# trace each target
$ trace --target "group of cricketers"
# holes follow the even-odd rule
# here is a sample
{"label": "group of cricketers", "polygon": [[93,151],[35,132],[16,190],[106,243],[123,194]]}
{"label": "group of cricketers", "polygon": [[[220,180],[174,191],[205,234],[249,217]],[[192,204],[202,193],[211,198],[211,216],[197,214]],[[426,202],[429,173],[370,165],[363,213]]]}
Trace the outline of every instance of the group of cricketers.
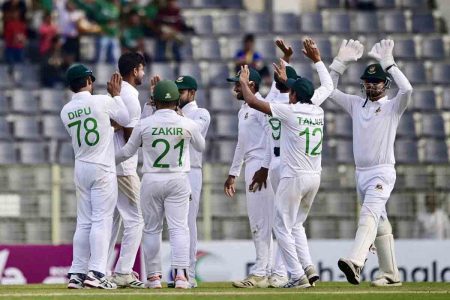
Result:
{"label": "group of cricketers", "polygon": [[[274,64],[274,81],[266,98],[259,93],[261,77],[257,71],[246,66],[226,81],[233,83],[236,99],[244,102],[238,114],[238,139],[230,171],[224,186],[224,193],[231,198],[236,192],[235,181],[244,165],[247,209],[256,255],[255,263],[246,279],[231,283],[235,288],[307,288],[315,285],[319,278],[309,250],[304,224],[320,185],[322,145],[324,141],[324,110],[319,106],[329,98],[351,115],[353,122],[353,149],[356,167],[356,181],[361,207],[355,240],[349,254],[338,261],[338,266],[350,283],[359,285],[361,272],[370,249],[376,247],[379,263],[379,276],[371,284],[375,286],[400,286],[401,282],[396,262],[392,229],[386,214],[386,204],[395,183],[394,142],[399,121],[411,98],[412,86],[396,65],[393,56],[394,41],[383,40],[375,44],[367,55],[378,62],[369,65],[360,77],[363,96],[345,94],[338,89],[338,80],[350,63],[362,57],[365,47],[357,40],[344,40],[328,71],[321,59],[319,50],[312,39],[304,39],[303,54],[314,63],[320,80],[320,87],[316,88],[289,64],[293,53],[292,48],[281,40],[275,42],[283,54],[278,64]],[[164,217],[167,222],[170,238],[172,287],[185,289],[197,287],[195,269],[197,246],[197,232],[196,223],[202,187],[202,153],[205,148],[205,138],[210,122],[210,115],[206,109],[199,108],[195,100],[197,83],[192,76],[181,76],[173,82],[155,75],[150,81],[151,98],[141,110],[137,87],[143,83],[145,62],[139,53],[125,53],[119,59],[118,70],[107,84],[108,95],[93,95],[94,73],[85,66],[77,63],[67,70],[67,80],[73,95],[61,112],[61,118],[72,139],[75,156],[75,182],[77,197],[77,223],[73,244],[73,260],[69,275],[68,289],[89,288],[114,289],[118,287],[145,288],[162,288],[161,246]],[[119,257],[112,275],[106,276],[108,259],[112,260],[114,247],[122,223],[124,228]],[[147,282],[142,282],[133,268],[138,249],[142,244]],[[141,147],[143,156],[142,179],[137,176],[137,152]],[[393,80],[399,89],[395,97],[388,99],[387,92]],[[279,246],[273,246],[273,233]]]}

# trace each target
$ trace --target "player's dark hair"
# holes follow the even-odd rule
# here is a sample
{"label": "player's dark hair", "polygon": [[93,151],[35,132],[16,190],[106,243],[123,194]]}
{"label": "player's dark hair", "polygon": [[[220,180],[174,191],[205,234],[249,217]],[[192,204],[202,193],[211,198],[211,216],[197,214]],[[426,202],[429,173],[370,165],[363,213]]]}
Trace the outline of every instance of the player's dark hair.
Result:
{"label": "player's dark hair", "polygon": [[167,109],[172,107],[180,105],[179,104],[179,100],[169,101],[162,101],[154,100],[155,104],[156,105],[158,109]]}
{"label": "player's dark hair", "polygon": [[144,56],[136,52],[129,52],[124,54],[119,58],[118,65],[121,76],[126,76],[130,74],[135,68],[139,68],[140,63],[141,64],[145,67],[145,61]]}
{"label": "player's dark hair", "polygon": [[295,92],[296,96],[297,103],[298,102],[304,104],[313,104],[310,97],[309,99],[306,98],[302,95]]}
{"label": "player's dark hair", "polygon": [[89,76],[85,77],[84,77],[76,79],[71,82],[70,82],[69,86],[71,91],[75,93],[80,92],[78,91],[87,86],[87,83]]}

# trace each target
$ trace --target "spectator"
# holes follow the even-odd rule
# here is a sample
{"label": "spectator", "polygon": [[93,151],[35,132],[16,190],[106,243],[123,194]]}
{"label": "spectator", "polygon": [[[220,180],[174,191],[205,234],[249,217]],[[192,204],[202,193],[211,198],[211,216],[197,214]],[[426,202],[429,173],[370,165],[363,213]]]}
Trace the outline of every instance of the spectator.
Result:
{"label": "spectator", "polygon": [[67,61],[68,57],[63,55],[62,47],[63,43],[60,36],[55,35],[52,39],[51,38],[49,51],[43,57],[41,61],[40,75],[42,86],[52,88],[58,85],[64,85],[65,76],[65,72],[69,65],[73,63],[72,61]]}
{"label": "spectator", "polygon": [[156,22],[156,19],[158,14],[159,8],[161,5],[158,4],[159,1],[150,1],[147,5],[139,7],[140,13],[143,17],[143,21],[144,31],[145,35],[149,37],[156,37],[158,34],[158,26]]}
{"label": "spectator", "polygon": [[139,14],[137,10],[131,10],[127,18],[128,22],[128,26],[123,30],[122,35],[121,43],[123,48],[123,52],[129,51],[133,52],[137,52],[143,55],[145,59],[145,61],[149,61],[149,57],[145,50],[144,33],[143,26],[142,26]]}
{"label": "spectator", "polygon": [[56,0],[56,6],[58,13],[58,25],[62,39],[63,44],[62,48],[64,55],[69,57],[73,61],[80,61],[80,51],[79,28],[79,24],[84,17],[82,12],[78,10],[74,4],[71,0]]}
{"label": "spectator", "polygon": [[235,55],[235,68],[236,72],[240,70],[241,66],[246,65],[255,69],[259,72],[265,83],[267,80],[271,81],[270,74],[268,68],[264,65],[263,58],[261,54],[255,50],[255,39],[253,34],[248,34],[244,36],[243,43],[243,49],[237,51]]}
{"label": "spectator", "polygon": [[98,24],[101,29],[101,34],[97,37],[96,44],[96,51],[95,62],[106,62],[116,64],[120,54],[120,43],[118,38],[119,34],[119,16],[120,18],[119,0],[74,0],[78,7],[84,10],[88,18]]}
{"label": "spectator", "polygon": [[5,28],[6,23],[11,16],[13,12],[19,11],[20,18],[22,21],[26,21],[26,12],[27,10],[25,1],[21,0],[9,0],[4,2],[2,6],[3,18],[3,28]]}
{"label": "spectator", "polygon": [[180,48],[183,40],[182,35],[183,32],[189,32],[194,30],[185,24],[179,7],[176,0],[167,0],[166,5],[160,8],[156,16],[156,24],[159,24],[157,35],[155,56],[155,60],[160,61],[167,61],[172,57],[174,61],[180,62],[181,60]]}
{"label": "spectator", "polygon": [[52,39],[57,35],[58,29],[54,23],[53,24],[51,13],[47,11],[46,11],[43,16],[43,20],[39,29],[40,40],[39,49],[40,55],[45,55],[50,49],[52,45]]}
{"label": "spectator", "polygon": [[[15,64],[24,62],[24,49],[26,44],[27,38],[27,27],[25,21],[20,18],[21,14],[20,10],[16,9],[15,10],[9,11],[7,20],[5,22],[4,34],[5,46],[5,60],[11,67]],[[12,73],[12,68],[10,70]]]}
{"label": "spectator", "polygon": [[443,209],[439,207],[436,195],[434,194],[429,194],[426,196],[425,203],[426,211],[420,214],[419,215],[416,224],[416,232],[415,237],[423,239],[446,239],[450,238],[450,223],[448,215]]}

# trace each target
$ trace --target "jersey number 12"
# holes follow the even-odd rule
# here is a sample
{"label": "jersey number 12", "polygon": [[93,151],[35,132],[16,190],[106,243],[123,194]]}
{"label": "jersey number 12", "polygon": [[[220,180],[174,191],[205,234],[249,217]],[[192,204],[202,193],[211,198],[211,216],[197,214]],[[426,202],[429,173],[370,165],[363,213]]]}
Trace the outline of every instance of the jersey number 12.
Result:
{"label": "jersey number 12", "polygon": [[306,135],[306,139],[305,154],[309,156],[316,156],[321,154],[322,148],[321,148],[323,137],[322,129],[320,128],[316,128],[312,130],[312,134],[311,134],[313,137],[317,135],[315,134],[320,134],[320,138],[318,142],[311,151],[310,148],[310,127],[306,127],[305,130],[304,130],[299,133],[299,137],[300,136]]}

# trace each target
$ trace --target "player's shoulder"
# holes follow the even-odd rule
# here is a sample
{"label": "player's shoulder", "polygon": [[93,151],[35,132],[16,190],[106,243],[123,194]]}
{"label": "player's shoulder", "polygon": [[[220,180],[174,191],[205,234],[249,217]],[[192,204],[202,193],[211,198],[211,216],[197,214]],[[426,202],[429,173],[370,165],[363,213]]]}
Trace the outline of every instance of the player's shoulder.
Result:
{"label": "player's shoulder", "polygon": [[204,108],[198,108],[197,111],[197,116],[202,117],[204,117],[210,119],[210,114],[208,110]]}

